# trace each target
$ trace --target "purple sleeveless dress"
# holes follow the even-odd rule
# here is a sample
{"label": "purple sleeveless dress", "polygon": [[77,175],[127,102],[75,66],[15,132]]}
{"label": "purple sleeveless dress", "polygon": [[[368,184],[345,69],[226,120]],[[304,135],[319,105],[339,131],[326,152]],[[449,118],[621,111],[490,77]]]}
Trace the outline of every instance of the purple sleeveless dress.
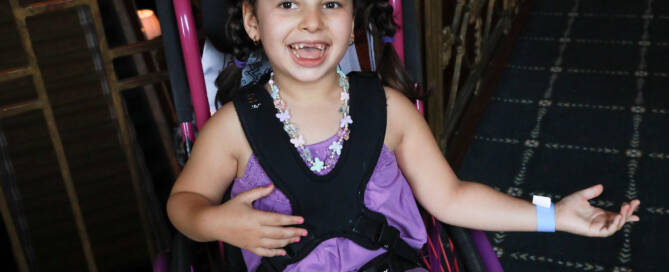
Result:
{"label": "purple sleeveless dress", "polygon": [[[411,189],[399,168],[393,153],[383,146],[379,159],[368,183],[365,193],[364,203],[370,210],[381,213],[386,216],[389,224],[400,231],[400,237],[413,247],[417,249],[421,248],[427,239],[426,229],[420,215]],[[370,260],[386,251],[385,249],[371,250],[366,249],[345,238],[332,238],[322,242],[306,257],[298,262],[290,265],[283,271],[356,271]],[[231,193],[232,197],[240,193],[256,187],[269,185],[271,181],[253,154],[249,158],[243,177],[234,180]],[[269,196],[259,199],[252,204],[255,209],[286,214],[291,214],[291,207],[289,201],[279,189],[275,189]],[[328,147],[337,137],[333,136],[327,140],[307,146],[313,155],[323,159],[331,153]],[[261,257],[243,249],[242,254],[248,270],[255,271],[260,263]],[[330,169],[319,174],[325,175]],[[415,271],[426,271],[421,269]]]}

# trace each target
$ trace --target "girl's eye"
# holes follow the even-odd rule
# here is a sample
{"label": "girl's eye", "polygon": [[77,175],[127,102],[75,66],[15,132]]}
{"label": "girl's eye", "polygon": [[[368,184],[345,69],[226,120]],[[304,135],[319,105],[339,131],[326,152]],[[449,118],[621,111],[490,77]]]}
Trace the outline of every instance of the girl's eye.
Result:
{"label": "girl's eye", "polygon": [[279,7],[285,9],[292,9],[297,8],[296,4],[294,2],[288,1],[284,1],[279,4]]}
{"label": "girl's eye", "polygon": [[340,3],[336,2],[328,2],[324,4],[323,7],[328,9],[332,9],[339,8],[341,6]]}

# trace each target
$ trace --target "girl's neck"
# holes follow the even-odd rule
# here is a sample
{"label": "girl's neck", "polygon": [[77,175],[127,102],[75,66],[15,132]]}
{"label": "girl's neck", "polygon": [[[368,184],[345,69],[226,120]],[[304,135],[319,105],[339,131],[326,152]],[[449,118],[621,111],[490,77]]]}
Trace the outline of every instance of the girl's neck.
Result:
{"label": "girl's neck", "polygon": [[335,71],[324,74],[326,75],[317,80],[309,82],[300,81],[288,75],[279,72],[275,72],[274,79],[281,92],[281,96],[295,102],[300,103],[309,101],[314,102],[328,99],[340,91],[337,82],[337,75]]}

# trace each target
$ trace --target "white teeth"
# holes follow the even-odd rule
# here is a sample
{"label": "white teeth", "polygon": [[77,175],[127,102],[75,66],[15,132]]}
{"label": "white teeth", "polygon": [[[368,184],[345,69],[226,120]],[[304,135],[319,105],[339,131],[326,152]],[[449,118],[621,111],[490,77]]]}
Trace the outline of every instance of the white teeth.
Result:
{"label": "white teeth", "polygon": [[292,53],[298,57],[299,58],[301,58],[299,54],[295,48],[294,50],[293,48]]}
{"label": "white teeth", "polygon": [[[299,42],[298,44],[293,44],[289,46],[293,49],[302,49],[306,47],[311,47]],[[326,46],[322,44],[317,44],[314,48],[321,50],[321,51],[325,49]]]}
{"label": "white teeth", "polygon": [[293,54],[298,58],[302,58],[299,53],[298,50],[305,48],[305,47],[310,48],[318,49],[320,52],[319,57],[322,57],[325,53],[325,49],[328,45],[320,44],[312,45],[301,43],[294,43],[296,44],[292,44],[288,47],[290,47]]}

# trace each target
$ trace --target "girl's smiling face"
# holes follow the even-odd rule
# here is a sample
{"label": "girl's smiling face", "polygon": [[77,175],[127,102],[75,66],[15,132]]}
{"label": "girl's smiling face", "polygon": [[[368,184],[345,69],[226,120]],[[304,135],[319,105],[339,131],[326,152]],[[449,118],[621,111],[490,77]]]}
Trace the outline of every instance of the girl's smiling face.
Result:
{"label": "girl's smiling face", "polygon": [[251,7],[246,1],[243,6],[244,25],[249,37],[254,40],[260,40],[276,75],[281,76],[287,76],[301,82],[313,82],[324,77],[328,72],[332,72],[344,55],[353,34],[353,0],[256,0],[255,7]]}

